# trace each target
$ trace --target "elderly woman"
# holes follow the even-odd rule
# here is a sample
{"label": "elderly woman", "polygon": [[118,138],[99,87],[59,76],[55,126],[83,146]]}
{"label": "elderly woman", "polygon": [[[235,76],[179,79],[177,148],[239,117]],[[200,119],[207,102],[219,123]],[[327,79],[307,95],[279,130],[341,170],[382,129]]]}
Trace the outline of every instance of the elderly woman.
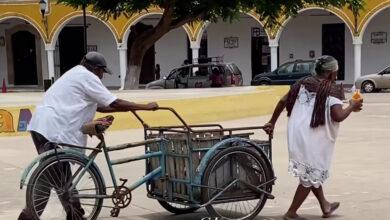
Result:
{"label": "elderly woman", "polygon": [[289,119],[288,124],[289,171],[293,176],[299,178],[299,183],[293,200],[289,209],[283,218],[284,220],[299,219],[304,219],[297,215],[297,211],[308,195],[312,191],[318,200],[324,217],[325,218],[329,217],[339,206],[338,202],[331,203],[326,200],[323,191],[322,186],[329,175],[329,171],[335,143],[338,132],[339,123],[346,119],[352,112],[361,110],[362,104],[362,100],[350,100],[348,107],[344,108],[341,100],[344,98],[343,88],[335,84],[338,70],[338,63],[336,59],[330,56],[321,56],[316,63],[316,75],[302,79],[292,86],[289,92],[281,99],[276,107],[271,119],[265,126],[267,133],[272,134],[277,120],[282,111],[286,108]]}

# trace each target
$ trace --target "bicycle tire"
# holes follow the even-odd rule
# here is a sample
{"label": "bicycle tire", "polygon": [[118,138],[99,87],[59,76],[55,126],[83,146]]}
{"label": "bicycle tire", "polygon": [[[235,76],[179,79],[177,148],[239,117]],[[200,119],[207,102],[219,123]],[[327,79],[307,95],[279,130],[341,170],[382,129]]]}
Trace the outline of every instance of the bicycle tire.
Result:
{"label": "bicycle tire", "polygon": [[[192,213],[198,210],[199,208],[192,207],[186,206],[188,207],[177,207],[181,204],[170,203],[165,201],[159,200],[158,201],[159,203],[163,208],[172,213],[175,214],[179,215],[184,214]],[[185,206],[186,205],[181,205],[183,206]],[[178,206],[174,206],[177,205],[179,205]]]}
{"label": "bicycle tire", "polygon": [[[31,176],[27,186],[26,195],[27,207],[30,213],[35,220],[39,220],[40,218],[36,211],[34,207],[34,187],[37,183],[39,177],[40,178],[42,173],[51,168],[55,169],[54,164],[58,164],[55,166],[59,166],[58,163],[71,162],[71,161],[75,164],[79,164],[81,168],[87,165],[88,161],[87,159],[79,157],[72,155],[62,154],[54,155],[44,160],[34,171]],[[96,186],[96,195],[106,195],[106,190],[104,180],[101,175],[98,168],[95,163],[91,163],[93,164],[89,168],[90,172],[88,172],[91,176],[95,182]],[[103,203],[103,199],[101,198],[96,200],[93,210],[88,216],[87,220],[95,220],[98,216],[102,208]],[[41,180],[46,177],[42,176]],[[50,170],[48,173],[50,174]]]}
{"label": "bicycle tire", "polygon": [[[243,154],[243,156],[247,156],[256,161],[258,165],[258,169],[262,171],[265,179],[260,182],[264,182],[263,183],[270,180],[270,173],[266,164],[261,156],[258,152],[247,147],[239,146],[235,146],[222,150],[215,155],[210,161],[208,165],[202,178],[202,185],[209,186],[209,182],[211,174],[213,171],[213,169],[223,158],[233,154]],[[220,213],[213,205],[223,205],[228,204],[227,207],[229,207],[229,203],[212,203],[206,206],[206,210],[207,210],[211,217],[216,217],[228,220],[228,219],[235,220],[249,220],[255,218],[258,214],[263,208],[267,200],[267,196],[265,194],[261,194],[259,200],[255,206],[253,206],[254,210],[244,216],[240,217],[235,217],[233,218]],[[211,200],[213,196],[210,196],[209,190],[211,191],[214,189],[202,188],[202,199],[205,203]],[[261,189],[269,191],[273,189],[268,183],[267,186],[263,186]],[[219,177],[214,180],[217,185],[212,187],[217,187],[221,188],[224,186],[218,186],[217,181],[222,177]],[[229,214],[234,213],[230,209]],[[234,199],[231,203],[235,203]],[[248,208],[244,207],[245,211]],[[244,200],[239,202],[246,201]],[[233,208],[233,205],[230,206]],[[214,175],[217,176],[217,174]]]}

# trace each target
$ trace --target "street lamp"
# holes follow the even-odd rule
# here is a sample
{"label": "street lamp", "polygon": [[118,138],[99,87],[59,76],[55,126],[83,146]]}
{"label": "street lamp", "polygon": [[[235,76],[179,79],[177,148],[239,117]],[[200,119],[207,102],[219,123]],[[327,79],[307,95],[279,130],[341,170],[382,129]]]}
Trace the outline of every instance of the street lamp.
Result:
{"label": "street lamp", "polygon": [[42,19],[44,19],[47,5],[47,2],[44,0],[40,0],[39,2],[41,14],[42,15]]}
{"label": "street lamp", "polygon": [[87,52],[87,31],[86,16],[86,3],[84,3],[82,7],[83,13],[83,29],[84,45],[84,54],[88,53]]}

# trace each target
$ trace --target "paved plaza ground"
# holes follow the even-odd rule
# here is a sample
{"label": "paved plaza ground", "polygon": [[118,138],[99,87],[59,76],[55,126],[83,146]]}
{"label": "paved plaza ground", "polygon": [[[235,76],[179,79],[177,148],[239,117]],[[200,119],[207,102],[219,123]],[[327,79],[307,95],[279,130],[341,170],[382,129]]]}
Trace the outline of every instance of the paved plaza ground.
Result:
{"label": "paved plaza ground", "polygon": [[[390,122],[390,93],[380,93],[376,94],[364,94],[365,103],[363,112],[354,114],[342,124],[336,146],[330,177],[324,186],[325,192],[330,201],[340,201],[341,205],[333,219],[344,220],[381,220],[390,219],[390,188],[386,188],[390,185]],[[25,190],[19,190],[19,181],[22,170],[36,155],[35,149],[29,136],[17,136],[13,137],[0,137],[0,220],[16,219],[18,214],[24,205],[25,197]],[[256,219],[280,220],[290,204],[298,181],[287,173],[287,165],[288,161],[286,137],[286,129],[287,119],[284,113],[278,122],[273,142],[273,165],[278,178],[274,187],[273,192],[276,198],[267,202],[265,207]],[[118,219],[139,220],[174,220],[201,219],[207,216],[206,210],[200,209],[196,214],[179,216],[172,215],[159,206],[157,202],[146,198],[145,188],[141,187],[133,192],[133,203],[126,209],[122,210]],[[108,145],[142,140],[143,134],[141,129],[107,132],[106,138]],[[141,161],[131,164],[117,166],[118,177],[128,178],[130,182],[144,175],[144,165]],[[309,219],[321,219],[319,205],[312,194],[303,205],[299,212],[303,216]],[[231,121],[219,122],[226,127],[232,127],[258,125],[263,125],[271,116],[262,116]],[[104,208],[100,219],[115,219],[109,217],[109,210]],[[142,149],[125,151],[130,155],[142,153]],[[103,173],[107,177],[107,169],[102,166]],[[89,145],[97,144],[97,140],[92,140]],[[101,156],[98,161],[98,165],[103,165]],[[114,154],[114,158],[118,158],[120,154]],[[106,179],[106,185],[111,183]]]}

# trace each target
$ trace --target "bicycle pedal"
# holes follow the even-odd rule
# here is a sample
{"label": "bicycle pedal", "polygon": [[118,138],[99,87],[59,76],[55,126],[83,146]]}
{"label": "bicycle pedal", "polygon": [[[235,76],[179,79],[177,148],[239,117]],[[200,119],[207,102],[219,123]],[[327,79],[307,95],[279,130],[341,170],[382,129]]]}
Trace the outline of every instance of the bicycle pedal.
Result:
{"label": "bicycle pedal", "polygon": [[121,187],[122,186],[126,185],[125,184],[128,180],[129,179],[125,179],[121,178],[119,179],[122,183]]}
{"label": "bicycle pedal", "polygon": [[113,208],[110,212],[110,216],[113,217],[118,217],[119,215],[120,209],[118,208]]}

